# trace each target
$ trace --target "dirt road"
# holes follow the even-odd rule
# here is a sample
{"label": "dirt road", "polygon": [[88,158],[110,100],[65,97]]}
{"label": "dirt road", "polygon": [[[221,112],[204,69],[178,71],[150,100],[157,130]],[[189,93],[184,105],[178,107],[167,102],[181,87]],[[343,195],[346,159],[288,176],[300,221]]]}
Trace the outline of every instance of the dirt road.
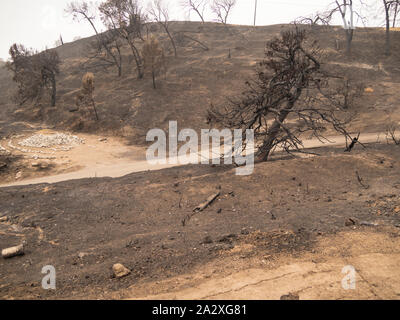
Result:
{"label": "dirt road", "polygon": [[[183,163],[178,159],[177,164],[150,164],[145,159],[146,150],[142,148],[127,146],[116,140],[111,140],[107,143],[99,142],[98,137],[88,136],[83,137],[89,141],[85,144],[77,147],[72,150],[64,153],[76,164],[75,169],[65,173],[34,178],[8,183],[0,184],[0,187],[5,187],[49,183],[49,184],[64,181],[87,178],[106,177],[117,178],[128,174],[137,172],[159,170],[179,166]],[[332,147],[345,146],[346,142],[344,136],[330,136],[326,141],[322,141],[315,138],[304,141],[304,148],[308,149],[331,146]],[[360,136],[360,141],[363,143],[385,142],[385,133],[365,133]],[[210,158],[218,156],[218,150],[211,150]],[[195,157],[200,156],[196,153]]]}

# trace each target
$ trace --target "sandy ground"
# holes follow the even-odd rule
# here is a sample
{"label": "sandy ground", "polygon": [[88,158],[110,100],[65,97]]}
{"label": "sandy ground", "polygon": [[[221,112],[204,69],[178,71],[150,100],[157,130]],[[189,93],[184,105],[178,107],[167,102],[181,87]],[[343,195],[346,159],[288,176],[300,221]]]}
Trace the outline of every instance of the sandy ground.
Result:
{"label": "sandy ground", "polygon": [[[15,155],[22,155],[26,160],[27,169],[19,171],[24,175],[17,179],[10,177],[0,182],[1,187],[46,183],[50,183],[87,178],[106,177],[118,178],[131,173],[144,171],[165,169],[181,165],[180,159],[178,158],[177,164],[150,164],[145,160],[146,149],[144,148],[126,145],[122,139],[110,137],[106,138],[94,135],[81,134],[77,135],[86,142],[82,144],[71,146],[71,150],[55,150],[52,148],[28,148],[30,152],[21,152],[20,150],[10,147],[15,145],[24,138],[40,133],[45,134],[54,134],[55,132],[51,130],[42,130],[23,135],[17,135],[16,138],[0,141],[1,146]],[[304,140],[304,148],[308,149],[322,147],[332,147],[345,146],[346,142],[344,136],[331,136],[324,140],[312,139]],[[30,160],[33,156],[39,154],[40,157],[50,159],[46,161],[51,164],[50,169],[45,171],[39,172],[30,168],[32,163],[38,160]],[[361,143],[374,143],[379,142],[386,143],[385,133],[365,133],[360,136]],[[218,154],[218,149],[213,149],[210,154],[210,159]],[[12,179],[18,181],[8,181]],[[40,177],[36,177],[39,173]]]}
{"label": "sandy ground", "polygon": [[[325,236],[321,237],[312,252],[304,253],[297,257],[282,255],[273,256],[267,255],[258,255],[249,262],[243,259],[256,248],[252,245],[238,245],[226,253],[227,257],[222,257],[222,261],[210,263],[198,268],[192,273],[182,275],[163,281],[150,283],[142,287],[134,287],[120,294],[118,298],[162,300],[166,299],[193,300],[236,300],[251,299],[260,300],[271,299],[275,300],[289,294],[301,300],[312,299],[400,299],[400,234],[398,230],[386,229],[379,233],[368,230],[343,232],[333,236]],[[349,287],[350,281],[345,277],[349,274],[346,267],[354,268],[354,288]],[[226,268],[221,271],[217,269],[224,264]]]}
{"label": "sandy ground", "polygon": [[[144,159],[145,150],[139,147],[129,146],[120,138],[99,136],[86,134],[77,134],[85,143],[75,145],[63,146],[66,150],[64,150],[60,147],[38,148],[28,147],[22,147],[18,145],[20,141],[35,134],[54,134],[56,131],[45,129],[22,134],[0,141],[0,146],[15,156],[22,156],[21,163],[22,168],[17,171],[22,173],[18,178],[14,172],[1,180],[0,185],[19,185],[39,183],[52,183],[61,181],[100,176],[119,176],[127,174],[132,171],[128,168],[124,169],[128,163],[138,163],[139,168]],[[45,162],[48,166],[45,170],[32,168],[32,164]]]}

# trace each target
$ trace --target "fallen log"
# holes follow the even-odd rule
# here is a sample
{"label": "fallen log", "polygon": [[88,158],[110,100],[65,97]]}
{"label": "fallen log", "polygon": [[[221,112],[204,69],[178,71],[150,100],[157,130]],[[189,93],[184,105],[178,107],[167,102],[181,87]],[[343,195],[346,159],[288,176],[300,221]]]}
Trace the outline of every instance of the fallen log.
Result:
{"label": "fallen log", "polygon": [[193,211],[196,212],[200,212],[207,208],[212,202],[214,202],[217,197],[219,197],[220,193],[221,192],[216,192],[218,193],[214,194],[208,198],[205,202],[197,206]]}
{"label": "fallen log", "polygon": [[20,245],[8,248],[2,250],[2,257],[5,259],[21,255],[24,255],[24,245],[22,244]]}
{"label": "fallen log", "polygon": [[357,170],[356,172],[356,176],[359,183],[364,189],[369,189],[370,187],[369,185],[365,185],[363,182],[363,180],[360,176]]}

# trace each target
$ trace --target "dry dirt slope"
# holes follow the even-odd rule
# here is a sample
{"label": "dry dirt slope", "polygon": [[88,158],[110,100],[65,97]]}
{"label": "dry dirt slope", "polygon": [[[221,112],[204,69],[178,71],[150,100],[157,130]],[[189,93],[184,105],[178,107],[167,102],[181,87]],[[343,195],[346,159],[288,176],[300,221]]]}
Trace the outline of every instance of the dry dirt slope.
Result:
{"label": "dry dirt slope", "polygon": [[[184,30],[189,35],[204,42],[209,48],[207,52],[194,43],[187,40],[179,43],[177,58],[173,57],[169,43],[162,32],[155,31],[161,38],[168,54],[168,70],[166,75],[160,77],[158,90],[152,90],[150,76],[142,80],[137,80],[133,64],[125,56],[123,77],[118,78],[114,69],[94,69],[96,80],[96,99],[101,119],[100,123],[95,123],[93,115],[79,112],[68,112],[74,105],[74,97],[80,85],[80,80],[86,70],[82,64],[86,61],[87,46],[94,38],[82,39],[57,48],[63,60],[62,71],[58,81],[58,103],[56,109],[49,108],[45,102],[41,106],[19,108],[12,103],[10,97],[13,91],[13,85],[5,69],[0,70],[0,97],[1,135],[10,131],[8,119],[44,121],[57,127],[89,131],[110,131],[130,137],[137,143],[144,144],[144,135],[151,128],[158,127],[167,128],[169,120],[178,120],[181,127],[203,128],[206,110],[210,103],[220,104],[225,101],[225,96],[239,93],[243,87],[244,81],[251,76],[256,62],[262,59],[266,41],[293,26],[279,25],[262,27],[232,26],[228,28],[215,23],[175,22],[170,26],[174,34]],[[398,109],[399,101],[395,94],[399,83],[400,47],[400,32],[392,32],[393,52],[392,57],[386,58],[383,51],[384,31],[380,29],[364,29],[356,30],[352,56],[345,57],[343,51],[335,50],[335,39],[339,39],[343,43],[343,30],[337,27],[312,29],[310,36],[320,41],[321,47],[325,49],[326,68],[345,74],[362,82],[376,91],[365,96],[358,107],[361,114],[358,121],[354,122],[354,128],[377,132],[384,127],[389,113],[396,120],[400,119]],[[227,58],[230,49],[231,58]]]}
{"label": "dry dirt slope", "polygon": [[[309,159],[281,160],[257,165],[253,175],[244,177],[235,176],[234,169],[229,167],[189,166],[158,171],[131,174],[117,179],[104,178],[69,181],[55,184],[0,188],[0,249],[15,245],[26,239],[27,243],[24,256],[0,260],[0,298],[66,298],[109,297],[131,287],[132,291],[125,297],[138,297],[175,291],[174,286],[154,287],[154,281],[161,281],[186,273],[195,274],[209,262],[219,264],[223,276],[230,272],[244,268],[266,268],[265,262],[286,256],[285,264],[295,257],[308,262],[335,264],[335,268],[347,260],[357,262],[356,256],[371,254],[379,262],[379,255],[394,254],[398,260],[400,232],[400,149],[396,146],[369,146],[367,151],[357,149],[353,154],[343,154],[341,150],[326,150],[326,156]],[[398,275],[391,274],[393,267],[388,265],[377,278],[371,269],[367,279],[380,286],[376,297],[396,297],[400,287]],[[41,288],[41,268],[49,264],[55,266],[57,273],[57,291],[46,291]],[[193,214],[193,209],[216,191],[221,192],[216,202],[201,213]],[[111,268],[114,263],[122,263],[132,271],[127,278],[113,279]],[[341,232],[350,238],[352,232],[362,233],[353,247],[352,241],[340,242],[340,233],[332,241],[331,236]],[[390,239],[372,247],[363,240],[369,234],[376,239]],[[365,189],[358,183],[355,173],[356,169],[369,187]],[[214,279],[213,270],[219,269],[215,265],[206,273]],[[321,240],[330,242],[329,247],[317,245]],[[225,257],[234,257],[226,265]],[[290,290],[291,279],[285,278]],[[331,282],[318,287],[322,290]],[[310,285],[293,287],[304,288]],[[347,250],[354,247],[354,252]]]}
{"label": "dry dirt slope", "polygon": [[[109,297],[128,288],[144,288],[142,292],[127,293],[125,297],[143,297],[171,292],[171,285],[161,290],[148,290],[148,284],[200,268],[209,262],[221,261],[221,256],[234,254],[236,268],[238,259],[244,259],[244,266],[263,267],[266,257],[274,258],[283,253],[291,257],[318,251],[318,238],[344,231],[361,233],[361,250],[367,230],[378,233],[375,239],[389,239],[390,246],[368,247],[368,254],[394,254],[398,259],[399,219],[400,206],[399,147],[380,145],[364,150],[357,147],[354,153],[343,155],[342,150],[323,150],[324,158],[278,161],[257,165],[254,175],[239,178],[228,167],[190,166],[148,173],[139,173],[116,179],[88,179],[55,184],[17,187],[0,189],[0,247],[4,248],[27,240],[26,255],[0,262],[0,298],[44,298]],[[262,57],[265,42],[288,26],[256,27],[232,27],[228,30],[217,24],[174,23],[174,30],[190,30],[210,47],[210,51],[185,47],[179,47],[179,58],[169,58],[169,70],[158,91],[153,91],[149,78],[139,82],[132,70],[118,79],[113,72],[96,71],[98,101],[101,120],[100,125],[86,120],[80,127],[81,114],[69,112],[83,72],[81,65],[86,39],[58,48],[64,61],[59,82],[59,103],[56,109],[23,107],[19,109],[10,102],[12,83],[4,70],[0,74],[0,136],[17,130],[31,120],[42,121],[58,127],[92,131],[110,130],[131,138],[135,143],[143,143],[143,133],[156,126],[165,128],[170,120],[178,120],[181,126],[198,128],[203,126],[204,112],[210,102],[222,102],[224,95],[239,91],[257,59]],[[358,105],[361,115],[353,127],[373,131],[382,131],[389,114],[399,120],[397,89],[399,81],[397,67],[399,60],[396,33],[394,54],[389,58],[383,57],[383,30],[365,29],[357,31],[352,58],[344,59],[342,53],[333,50],[335,37],[343,36],[340,29],[321,29],[313,35],[320,38],[331,68],[348,72],[375,90]],[[56,292],[41,290],[41,268],[48,263],[56,266],[58,276]],[[397,281],[391,288],[392,278],[383,276],[377,284],[383,291],[365,297],[395,297],[399,294]],[[219,200],[205,211],[182,223],[195,207],[217,190],[221,192]],[[131,276],[121,279],[112,278],[111,266],[120,261],[132,270]],[[323,262],[331,255],[347,258],[346,248],[315,256]],[[357,182],[356,169],[370,187],[366,190]],[[233,58],[227,59],[229,47]],[[231,269],[231,264],[221,268]],[[24,122],[11,122],[16,119]]]}

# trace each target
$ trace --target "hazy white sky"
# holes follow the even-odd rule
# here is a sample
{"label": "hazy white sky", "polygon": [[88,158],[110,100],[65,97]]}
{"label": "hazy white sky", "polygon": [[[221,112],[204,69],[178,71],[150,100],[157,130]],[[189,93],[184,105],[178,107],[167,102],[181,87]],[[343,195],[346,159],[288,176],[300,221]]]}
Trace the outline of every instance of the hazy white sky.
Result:
{"label": "hazy white sky", "polygon": [[[72,21],[71,17],[67,16],[64,11],[67,5],[72,0],[1,0],[0,23],[0,58],[7,59],[9,47],[14,43],[20,43],[26,46],[41,50],[47,46],[52,47],[61,34],[65,42],[72,41],[76,36],[85,37],[93,34],[89,25],[83,21],[79,23]],[[296,18],[324,9],[333,1],[331,0],[258,0],[258,6],[257,25],[265,25],[291,22]],[[254,0],[237,0],[237,4],[228,23],[253,25]],[[179,5],[180,0],[164,0],[170,4],[171,20],[199,20],[193,13],[189,18]],[[215,18],[210,13],[206,13],[206,20],[211,21]]]}

